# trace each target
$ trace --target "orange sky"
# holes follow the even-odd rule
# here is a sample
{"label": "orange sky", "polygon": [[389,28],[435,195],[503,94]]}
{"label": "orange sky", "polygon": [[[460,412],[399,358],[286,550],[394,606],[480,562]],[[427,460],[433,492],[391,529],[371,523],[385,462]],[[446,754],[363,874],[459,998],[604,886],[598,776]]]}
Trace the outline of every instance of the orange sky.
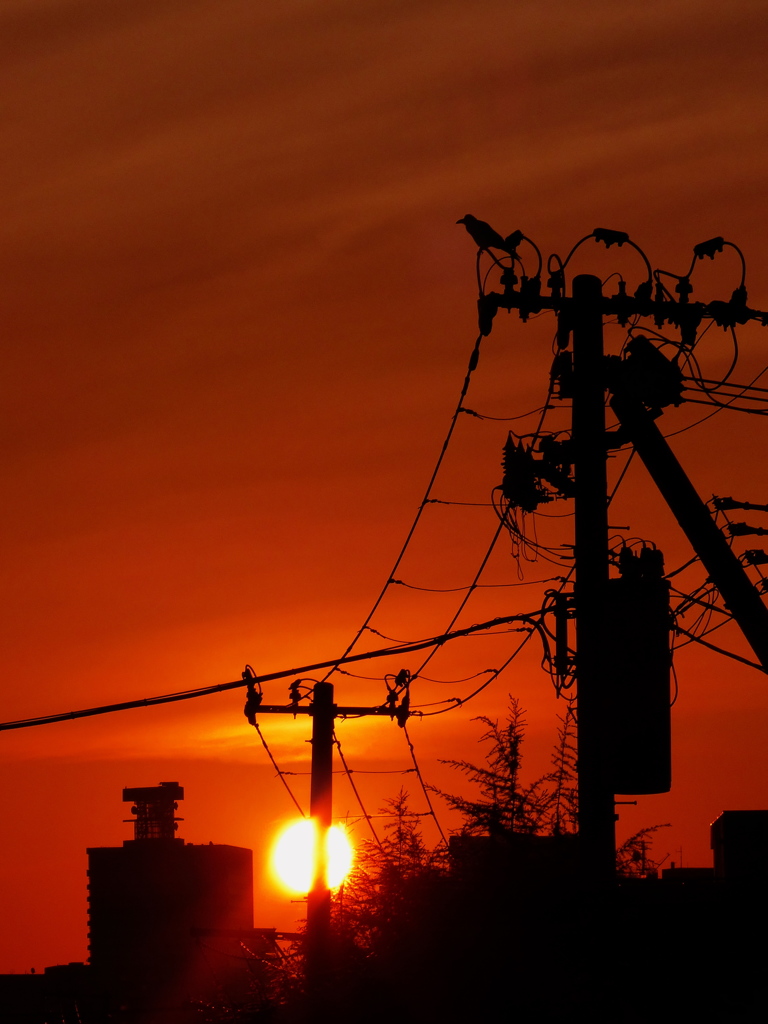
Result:
{"label": "orange sky", "polygon": [[[684,273],[694,243],[720,233],[745,249],[751,304],[767,309],[764,187],[768,154],[765,11],[755,3],[456,2],[141,0],[128,4],[90,0],[8,0],[0,6],[3,119],[1,288],[3,331],[3,721],[233,680],[248,661],[264,672],[332,657],[345,647],[383,583],[423,493],[458,394],[475,333],[474,249],[456,219],[471,211],[507,233],[519,226],[545,250],[562,253],[597,225],[627,230],[657,266]],[[292,809],[242,714],[238,692],[180,705],[1,735],[0,810],[3,822],[0,972],[85,958],[85,846],[116,844],[129,835],[120,787],[177,779],[187,790],[181,836],[252,846],[261,865],[267,835]],[[674,790],[622,812],[621,831],[670,820],[656,852],[708,864],[708,824],[722,808],[768,807],[768,684],[756,673],[686,647],[677,660],[681,694],[674,711]],[[528,707],[530,773],[545,771],[559,708],[532,644],[515,669],[463,710],[411,725],[425,779],[452,788],[439,757],[477,756],[475,714],[502,715],[510,690]],[[513,416],[542,404],[546,388],[551,324],[498,317],[466,404],[494,416]],[[765,502],[761,449],[768,441],[762,420],[726,412],[675,442],[699,490]],[[429,508],[400,577],[431,588],[467,585],[497,524],[490,509]],[[506,424],[462,418],[436,493],[460,501],[484,501],[497,483]],[[405,783],[417,811],[425,808],[412,776],[362,776],[362,770],[409,768],[403,735],[385,720],[342,724],[340,736],[371,810]],[[639,467],[632,469],[610,519],[661,545],[671,566],[688,558],[688,548]],[[416,638],[441,630],[455,609],[455,596],[416,595],[396,589],[373,625],[388,636]],[[452,679],[499,663],[514,636],[448,647],[431,666],[435,678]],[[263,726],[281,766],[306,771],[308,721],[272,718]],[[463,622],[537,607],[541,588],[488,590],[467,609]],[[701,272],[696,298],[727,298],[738,283],[738,261],[728,252]],[[631,254],[589,248],[574,269],[639,279],[641,267]],[[758,327],[740,333],[744,356],[736,379],[746,381],[762,366],[768,335]],[[731,359],[727,335],[713,330],[701,350],[705,375],[716,377]],[[261,891],[256,924],[288,924],[297,909]],[[341,679],[338,699],[379,703],[383,684]],[[488,582],[519,581],[506,541],[488,568]],[[462,687],[423,683],[419,702],[463,694]],[[665,415],[665,430],[691,423],[701,410],[682,409]],[[356,811],[352,795],[340,779],[336,811]],[[569,542],[567,519],[551,523],[551,539]],[[547,563],[525,567],[529,579],[553,575]],[[267,698],[282,702],[286,686],[272,683]]]}

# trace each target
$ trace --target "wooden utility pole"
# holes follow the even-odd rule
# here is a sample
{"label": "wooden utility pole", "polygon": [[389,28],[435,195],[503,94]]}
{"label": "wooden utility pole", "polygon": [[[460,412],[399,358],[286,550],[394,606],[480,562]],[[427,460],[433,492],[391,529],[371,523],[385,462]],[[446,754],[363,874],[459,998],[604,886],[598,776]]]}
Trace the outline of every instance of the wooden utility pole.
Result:
{"label": "wooden utility pole", "polygon": [[289,705],[267,705],[262,702],[261,682],[248,666],[242,677],[249,691],[244,712],[250,724],[256,726],[256,716],[263,714],[306,714],[313,718],[310,799],[310,815],[315,827],[315,854],[312,883],[307,899],[307,917],[305,970],[307,997],[306,1016],[310,1024],[326,1024],[331,1015],[333,994],[331,980],[333,966],[331,916],[331,894],[327,878],[327,840],[332,821],[332,795],[334,724],[337,717],[385,716],[404,724],[408,716],[410,674],[404,670],[397,675],[398,685],[389,689],[386,702],[378,706],[337,706],[334,702],[334,685],[324,681],[314,682],[311,703],[300,704],[299,679],[291,688],[293,700]]}
{"label": "wooden utility pole", "polygon": [[607,676],[604,635],[608,582],[608,547],[605,412],[605,364],[603,348],[603,301],[600,278],[583,274],[573,280],[573,297],[569,312],[560,315],[570,316],[573,342],[573,441],[575,497],[575,591],[577,664],[578,767],[580,846],[584,877],[594,882],[610,881],[615,871],[615,807],[608,766]]}
{"label": "wooden utility pole", "polygon": [[319,1008],[325,1005],[324,995],[328,976],[331,909],[331,894],[327,878],[327,840],[332,821],[332,774],[334,722],[336,710],[334,703],[334,686],[327,682],[318,682],[314,684],[311,711],[313,719],[311,769],[310,815],[315,827],[315,843],[314,876],[307,900],[306,965],[307,987],[313,1004]]}

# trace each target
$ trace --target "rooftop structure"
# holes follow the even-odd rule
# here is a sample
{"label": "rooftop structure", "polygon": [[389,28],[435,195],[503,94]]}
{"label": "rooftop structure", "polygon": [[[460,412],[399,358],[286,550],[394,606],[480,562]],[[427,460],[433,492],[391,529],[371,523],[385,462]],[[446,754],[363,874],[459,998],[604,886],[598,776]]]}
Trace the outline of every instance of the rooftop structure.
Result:
{"label": "rooftop structure", "polygon": [[134,841],[155,840],[173,840],[178,827],[177,822],[184,819],[174,817],[174,813],[178,808],[178,800],[184,799],[184,789],[176,782],[162,782],[156,787],[123,788],[123,801],[134,803],[130,810],[136,818],[126,819],[134,824]]}

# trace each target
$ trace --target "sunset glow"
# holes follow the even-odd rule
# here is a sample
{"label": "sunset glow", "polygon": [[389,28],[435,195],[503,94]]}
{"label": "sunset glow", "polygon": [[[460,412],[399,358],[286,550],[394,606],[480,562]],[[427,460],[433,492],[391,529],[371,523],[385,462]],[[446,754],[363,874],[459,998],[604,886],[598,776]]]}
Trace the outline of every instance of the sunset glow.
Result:
{"label": "sunset glow", "polygon": [[[308,893],[312,883],[317,837],[316,823],[311,819],[303,819],[290,825],[282,832],[273,849],[272,865],[275,876],[285,888],[298,893]],[[327,836],[327,855],[328,861],[326,879],[329,888],[334,889],[339,887],[351,869],[353,858],[352,846],[344,829],[339,826],[331,826]]]}
{"label": "sunset glow", "polygon": [[[421,785],[472,798],[469,780],[445,761],[483,762],[479,718],[503,719],[511,692],[527,711],[522,783],[545,776],[571,689],[557,690],[541,665],[547,634],[498,629],[406,655],[399,645],[502,616],[538,612],[573,570],[573,501],[561,498],[526,516],[528,540],[503,530],[492,503],[508,433],[567,441],[571,424],[569,401],[550,395],[555,315],[499,312],[452,421],[478,333],[476,247],[460,219],[471,213],[505,236],[520,230],[543,251],[542,293],[549,294],[547,256],[567,253],[597,226],[625,231],[664,272],[685,275],[697,244],[720,235],[744,252],[749,308],[768,310],[765,183],[768,166],[768,18],[755,1],[637,4],[435,3],[114,3],[13,0],[0,8],[4,52],[3,271],[3,721],[10,722],[235,683],[203,697],[3,733],[0,812],[5,825],[0,973],[87,961],[85,849],[121,845],[131,832],[119,807],[121,790],[175,778],[188,794],[180,836],[190,845],[225,844],[254,850],[256,925],[294,931],[305,907],[282,886],[308,887],[292,854],[274,852],[295,883],[276,884],[272,829],[310,809],[311,722],[303,696],[297,714],[258,715],[262,738],[243,716],[245,663],[260,676],[302,669],[294,676],[263,682],[264,706],[286,706],[290,681],[343,654],[393,648],[388,656],[344,665],[330,674],[338,706],[382,708],[401,669],[414,676],[407,732],[387,715],[338,718],[334,729],[351,777],[335,751],[333,820],[352,813],[376,816],[403,784],[427,849],[464,823],[442,797],[430,808]],[[742,661],[677,635],[672,790],[617,807],[619,841],[659,822],[655,851],[666,865],[711,866],[710,825],[724,809],[768,807],[768,688],[734,622],[712,611],[713,643]],[[698,493],[764,503],[768,416],[709,406],[712,385],[689,383],[691,400],[665,410],[659,426]],[[640,459],[611,448],[608,466],[614,550],[636,537],[662,551],[678,600],[692,594],[687,630],[709,629],[707,575]],[[703,332],[695,357],[704,380],[730,379],[766,387],[768,329],[755,321]],[[637,250],[588,240],[575,251],[565,275],[592,274],[631,297],[647,276]],[[690,302],[726,301],[743,282],[740,256],[729,245],[694,264]],[[514,276],[536,275],[539,257],[526,240]],[[620,358],[627,331],[606,324],[606,352]],[[480,269],[488,290],[501,291],[500,267],[487,256]],[[760,536],[736,539],[735,552],[768,547]],[[768,514],[735,515],[765,531]],[[682,280],[661,276],[671,295]]]}

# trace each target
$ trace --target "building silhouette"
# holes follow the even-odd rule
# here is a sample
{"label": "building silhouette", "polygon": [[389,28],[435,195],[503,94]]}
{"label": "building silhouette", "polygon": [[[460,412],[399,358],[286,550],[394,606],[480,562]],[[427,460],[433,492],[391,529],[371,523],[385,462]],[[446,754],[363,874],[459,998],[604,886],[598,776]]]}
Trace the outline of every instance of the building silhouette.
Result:
{"label": "building silhouette", "polygon": [[[429,912],[425,919],[412,917],[395,950],[394,965],[376,980],[376,1005],[355,1002],[353,973],[346,975],[342,1020],[474,1021],[495,994],[509,1001],[518,1020],[586,1019],[631,1024],[650,1019],[754,1021],[765,1011],[765,942],[762,926],[768,911],[768,811],[725,811],[711,827],[715,868],[672,868],[621,880],[610,891],[598,892],[579,883],[573,836],[460,837],[452,842],[453,872],[465,884],[413,894]],[[88,849],[90,962],[48,966],[42,974],[0,975],[0,1023],[7,1024],[201,1024],[205,1021],[255,1020],[274,1010],[272,982],[282,969],[276,962],[276,939],[295,937],[269,929],[252,929],[251,851],[231,846],[188,844],[176,835],[178,802],[184,789],[174,782],[122,791],[131,808],[134,836],[120,846]],[[553,936],[563,957],[553,971]]]}
{"label": "building silhouette", "polygon": [[175,782],[162,782],[159,786],[123,789],[123,801],[130,801],[135,835],[120,847],[88,848],[88,908],[90,965],[97,985],[105,992],[116,1019],[145,1022],[185,1019],[186,1009],[197,1003],[230,1002],[243,997],[248,986],[249,972],[244,967],[253,943],[243,945],[244,937],[253,937],[253,871],[251,850],[227,845],[193,845],[178,837],[175,813],[185,791]]}
{"label": "building silhouette", "polygon": [[757,878],[765,879],[768,874],[768,810],[728,810],[721,813],[711,826],[711,845],[714,861],[714,874],[717,878],[750,884]]}

